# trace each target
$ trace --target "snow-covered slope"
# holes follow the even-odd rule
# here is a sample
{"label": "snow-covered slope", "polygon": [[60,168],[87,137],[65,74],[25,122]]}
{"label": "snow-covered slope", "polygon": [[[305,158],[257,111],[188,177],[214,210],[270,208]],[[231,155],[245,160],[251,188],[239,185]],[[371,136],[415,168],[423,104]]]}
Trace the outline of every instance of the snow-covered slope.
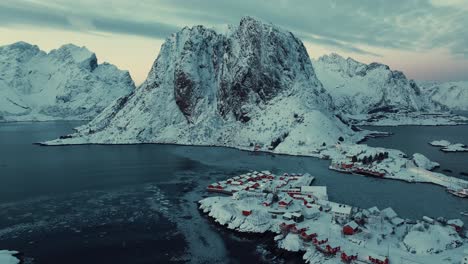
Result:
{"label": "snow-covered slope", "polygon": [[420,82],[419,86],[423,88],[424,93],[428,95],[432,100],[445,106],[453,110],[459,110],[468,111],[468,81],[462,81],[458,82]]}
{"label": "snow-covered slope", "polygon": [[69,119],[92,119],[113,101],[117,98],[128,94],[135,88],[132,79],[127,71],[122,71],[107,63],[98,64],[96,55],[83,47],[78,47],[71,44],[65,45],[48,53],[42,51],[36,46],[23,42],[19,42],[14,44],[0,47],[0,121],[17,121]]}
{"label": "snow-covered slope", "polygon": [[330,97],[316,77],[309,57],[301,41],[291,33],[270,24],[265,24],[250,17],[244,17],[237,26],[232,26],[222,34],[202,26],[183,29],[166,40],[145,82],[129,96],[120,99],[87,125],[80,128],[77,133],[48,143],[54,144],[105,143],[132,143],[149,142],[229,146],[251,150],[255,144],[260,144],[265,151],[271,144],[270,151],[295,154],[307,154],[324,144],[334,144],[340,136],[345,140],[355,140],[360,136],[332,115],[334,106]]}
{"label": "snow-covered slope", "polygon": [[18,254],[19,253],[15,251],[5,250],[0,250],[0,264],[16,264],[20,263],[20,260],[16,257],[14,256]]}
{"label": "snow-covered slope", "polygon": [[353,115],[374,113],[381,112],[399,112],[432,111],[439,108],[423,95],[417,84],[413,80],[408,80],[402,72],[392,70],[386,65],[375,63],[367,64],[361,63],[350,58],[346,59],[336,54],[322,56],[314,62],[314,68],[318,78],[322,83],[325,89],[330,93],[334,100],[338,110],[344,113]]}

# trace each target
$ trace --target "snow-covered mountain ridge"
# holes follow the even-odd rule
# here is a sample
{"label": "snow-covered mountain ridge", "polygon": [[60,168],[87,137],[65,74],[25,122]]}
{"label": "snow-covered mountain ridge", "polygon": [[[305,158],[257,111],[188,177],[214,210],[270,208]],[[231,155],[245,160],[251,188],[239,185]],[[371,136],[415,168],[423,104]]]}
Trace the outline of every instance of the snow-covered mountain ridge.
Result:
{"label": "snow-covered mountain ridge", "polygon": [[428,96],[434,101],[439,103],[453,110],[459,110],[468,111],[468,81],[450,82],[429,82],[418,82],[419,86],[423,89],[424,93]]}
{"label": "snow-covered mountain ridge", "polygon": [[332,54],[323,56],[314,61],[314,68],[318,78],[322,83],[324,87],[331,95],[336,105],[337,110],[350,115],[363,114],[370,114],[380,112],[423,112],[428,111],[441,110],[442,108],[424,96],[416,82],[412,80],[408,80],[402,72],[390,69],[387,65],[376,63],[366,64],[356,61],[351,58],[346,59],[336,54]]}
{"label": "snow-covered mountain ridge", "polygon": [[131,94],[118,100],[90,123],[79,128],[77,133],[48,143],[53,144],[114,143],[141,143],[146,142],[229,146],[244,149],[251,149],[258,144],[263,149],[281,153],[300,154],[310,154],[323,145],[335,144],[339,139],[353,142],[362,137],[364,133],[356,133],[334,116],[334,104],[316,76],[307,52],[302,42],[291,33],[270,24],[266,24],[250,17],[243,17],[238,26],[232,26],[223,34],[201,26],[183,29],[166,40],[145,82]]}
{"label": "snow-covered mountain ridge", "polygon": [[69,44],[63,46],[48,53],[40,50],[37,46],[22,42],[0,47],[0,121],[33,121],[56,120],[85,120],[92,119],[113,101],[119,97],[129,94],[135,87],[128,71],[121,71],[109,63],[98,64],[96,55],[85,48]]}

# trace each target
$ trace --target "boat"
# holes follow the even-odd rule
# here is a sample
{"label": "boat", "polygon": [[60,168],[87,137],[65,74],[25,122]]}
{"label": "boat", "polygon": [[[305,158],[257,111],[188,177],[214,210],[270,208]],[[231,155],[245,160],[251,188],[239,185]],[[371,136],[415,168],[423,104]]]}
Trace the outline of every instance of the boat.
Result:
{"label": "boat", "polygon": [[468,211],[467,211],[460,212],[461,215],[466,216],[468,217]]}
{"label": "boat", "polygon": [[330,170],[334,170],[342,173],[352,174],[353,172],[353,170],[351,169],[339,168],[341,167],[330,165],[329,168]]}
{"label": "boat", "polygon": [[351,174],[353,173],[355,169],[353,164],[341,163],[332,163],[329,167],[329,169],[344,173]]}
{"label": "boat", "polygon": [[463,198],[468,198],[468,189],[457,189],[447,188],[447,192],[448,192],[456,196]]}
{"label": "boat", "polygon": [[355,171],[355,173],[359,174],[373,177],[382,178],[385,176],[385,173],[380,172],[364,168],[357,168]]}

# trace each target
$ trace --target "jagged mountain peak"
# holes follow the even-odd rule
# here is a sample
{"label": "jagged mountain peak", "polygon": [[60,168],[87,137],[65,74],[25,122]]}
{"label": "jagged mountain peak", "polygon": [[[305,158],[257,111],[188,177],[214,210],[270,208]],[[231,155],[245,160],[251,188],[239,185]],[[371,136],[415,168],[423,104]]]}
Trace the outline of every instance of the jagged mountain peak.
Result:
{"label": "jagged mountain peak", "polygon": [[31,44],[27,42],[21,41],[19,41],[12,44],[4,46],[2,47],[5,48],[15,49],[22,50],[39,50],[39,47],[36,45]]}
{"label": "jagged mountain peak", "polygon": [[75,63],[88,70],[92,71],[98,66],[98,62],[96,54],[90,51],[85,47],[80,47],[73,44],[66,44],[57,49],[55,49],[50,51],[49,55],[54,57],[65,62]]}
{"label": "jagged mountain peak", "polygon": [[317,93],[315,102],[310,102],[318,106],[322,104],[326,109],[331,107],[331,101],[322,88],[320,83],[315,77],[314,71],[306,50],[302,43],[292,33],[250,17],[244,17],[237,26],[231,27],[231,32],[227,34],[220,34],[213,30],[202,26],[186,27],[174,34],[163,44],[159,57],[155,62],[145,86],[150,89],[160,86],[161,76],[156,73],[169,70],[174,72],[174,90],[177,105],[189,121],[193,121],[200,113],[197,109],[205,98],[217,98],[216,107],[221,116],[228,118],[232,115],[238,120],[248,121],[247,110],[253,105],[264,104],[283,91],[298,92],[293,82],[299,81],[303,82]]}
{"label": "jagged mountain peak", "polygon": [[418,82],[420,87],[422,87],[424,94],[429,96],[432,100],[448,108],[453,110],[457,110],[468,111],[468,81],[447,82],[433,81],[424,81]]}
{"label": "jagged mountain peak", "polygon": [[362,63],[350,58],[345,59],[341,56],[337,54],[331,54],[320,57],[313,65],[317,73],[319,79],[327,90],[333,97],[338,108],[344,112],[350,114],[365,114],[380,111],[423,111],[433,109],[438,107],[422,95],[419,87],[413,80],[409,80],[403,72],[391,69],[388,65],[375,62],[368,64]]}
{"label": "jagged mountain peak", "polygon": [[96,55],[85,48],[69,44],[63,46],[48,53],[41,51],[37,46],[22,42],[0,48],[0,120],[15,121],[68,119],[89,119],[95,116],[112,101],[121,96],[126,95],[134,89],[134,84],[128,72],[122,71],[110,64],[104,64],[98,65]]}
{"label": "jagged mountain peak", "polygon": [[324,144],[334,144],[339,137],[349,139],[356,136],[349,127],[336,118],[332,112],[334,108],[330,95],[325,91],[316,76],[310,59],[303,43],[290,32],[275,26],[250,17],[244,17],[237,25],[229,26],[227,31],[220,32],[203,26],[187,27],[169,37],[162,46],[146,80],[134,93],[117,101],[91,122],[68,139],[55,141],[54,143],[100,142],[107,143],[154,142],[205,145],[217,145],[250,148],[256,143],[280,152],[290,148],[297,148],[304,152],[308,152]]}
{"label": "jagged mountain peak", "polygon": [[33,45],[29,43],[22,41],[20,41],[9,45],[1,46],[0,48],[0,52],[4,57],[8,57],[17,59],[19,61],[28,61],[28,60],[42,52],[37,45]]}

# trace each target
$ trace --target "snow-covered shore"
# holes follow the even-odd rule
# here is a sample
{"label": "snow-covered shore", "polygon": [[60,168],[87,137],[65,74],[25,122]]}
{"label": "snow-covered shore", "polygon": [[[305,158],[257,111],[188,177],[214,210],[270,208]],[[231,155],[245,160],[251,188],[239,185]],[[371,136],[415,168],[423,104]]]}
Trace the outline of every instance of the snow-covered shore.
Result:
{"label": "snow-covered shore", "polygon": [[433,113],[411,112],[405,112],[403,113],[378,113],[372,114],[350,115],[346,115],[346,118],[350,119],[350,122],[356,125],[385,126],[400,126],[409,125],[432,126],[457,125],[464,125],[468,124],[468,118],[466,117],[450,113]]}
{"label": "snow-covered shore", "polygon": [[[404,153],[398,150],[374,147],[363,144],[345,143],[338,141],[335,145],[315,146],[307,146],[297,147],[294,141],[285,141],[279,145],[276,149],[271,150],[264,146],[254,149],[254,147],[244,144],[240,146],[231,144],[223,146],[248,151],[259,151],[268,153],[298,156],[309,156],[318,158],[331,160],[331,166],[344,163],[351,163],[353,155],[361,161],[364,157],[374,157],[381,153],[389,153],[386,159],[368,163],[356,162],[354,165],[358,168],[366,170],[378,172],[383,174],[382,179],[389,179],[400,180],[412,183],[429,183],[438,185],[452,189],[464,189],[468,188],[468,181],[438,173],[429,171],[438,166],[438,163],[431,161],[421,154],[416,153],[410,158]],[[82,138],[73,138],[59,139],[38,144],[49,145],[62,145],[61,142],[66,142],[66,144],[89,144],[86,142],[81,142]],[[362,139],[374,135],[372,131],[360,131],[354,136],[361,135],[353,140]],[[219,146],[216,144],[194,144],[204,146]],[[125,142],[122,144],[138,144],[138,142]]]}
{"label": "snow-covered shore", "polygon": [[[390,179],[402,180],[408,182],[430,183],[442,186],[447,188],[460,189],[464,189],[468,188],[468,181],[461,179],[447,176],[443,174],[430,171],[439,164],[429,160],[421,154],[415,153],[412,158],[408,158],[406,154],[398,150],[372,147],[362,144],[337,144],[334,148],[330,148],[321,152],[332,160],[332,164],[331,168],[337,168],[339,165],[338,170],[345,164],[351,168],[345,168],[350,172],[354,172],[357,170],[363,172],[359,174],[374,174],[378,177]],[[380,157],[385,153],[385,158]]]}
{"label": "snow-covered shore", "polygon": [[[397,263],[403,259],[416,263],[439,264],[458,264],[464,256],[464,250],[468,249],[467,240],[461,237],[466,235],[463,230],[463,222],[457,219],[447,221],[441,218],[437,221],[427,217],[422,220],[403,220],[390,208],[380,210],[375,207],[367,209],[355,208],[348,205],[335,203],[323,198],[323,186],[302,187],[296,184],[298,176],[277,176],[267,172],[252,172],[210,185],[214,188],[217,186],[243,188],[231,196],[214,196],[203,199],[199,202],[201,210],[218,223],[229,229],[240,232],[257,233],[272,232],[278,234],[274,239],[278,247],[290,251],[304,253],[303,258],[307,263],[329,264],[342,262],[342,258],[349,259],[354,257],[369,264],[371,259],[388,260],[392,263]],[[350,232],[347,226],[352,227]],[[243,185],[237,184],[244,181]]]}
{"label": "snow-covered shore", "polygon": [[0,250],[0,264],[16,264],[20,263],[20,260],[16,257],[14,256],[20,253],[16,251],[4,250]]}

